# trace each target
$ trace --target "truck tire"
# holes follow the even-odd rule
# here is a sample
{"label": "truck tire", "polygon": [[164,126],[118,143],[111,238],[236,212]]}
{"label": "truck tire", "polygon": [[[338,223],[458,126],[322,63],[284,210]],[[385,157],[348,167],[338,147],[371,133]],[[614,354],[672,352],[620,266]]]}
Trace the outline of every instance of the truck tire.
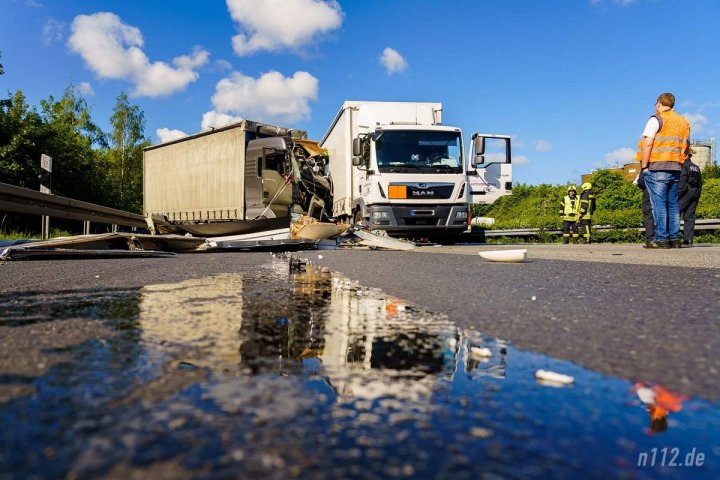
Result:
{"label": "truck tire", "polygon": [[365,225],[364,219],[362,215],[362,209],[358,208],[355,212],[353,218],[353,224],[360,224]]}

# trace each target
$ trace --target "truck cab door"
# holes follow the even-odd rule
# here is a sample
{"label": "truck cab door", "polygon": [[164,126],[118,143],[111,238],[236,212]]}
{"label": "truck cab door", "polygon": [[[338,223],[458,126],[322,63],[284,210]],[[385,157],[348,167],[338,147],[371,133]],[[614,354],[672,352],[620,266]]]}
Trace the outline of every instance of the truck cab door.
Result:
{"label": "truck cab door", "polygon": [[245,202],[245,219],[252,219],[261,214],[264,209],[263,196],[262,168],[263,154],[263,150],[265,147],[256,140],[248,142],[245,155],[245,173],[244,178]]}
{"label": "truck cab door", "polygon": [[511,137],[507,135],[485,134],[473,133],[469,157],[470,163],[468,170],[468,181],[470,188],[470,201],[474,204],[488,204],[505,195],[512,193]]}
{"label": "truck cab door", "polygon": [[285,147],[284,139],[277,137],[271,137],[249,141],[247,148],[247,157],[255,159],[255,167],[254,178],[248,183],[248,175],[246,175],[246,190],[247,218],[254,218],[261,214],[266,218],[284,217],[288,215],[289,207],[292,203],[293,195],[292,169],[289,151]]}
{"label": "truck cab door", "polygon": [[262,181],[263,203],[266,207],[270,204],[270,211],[274,212],[275,217],[287,216],[289,207],[292,205],[293,193],[292,170],[288,153],[266,149],[263,156],[262,169]]}

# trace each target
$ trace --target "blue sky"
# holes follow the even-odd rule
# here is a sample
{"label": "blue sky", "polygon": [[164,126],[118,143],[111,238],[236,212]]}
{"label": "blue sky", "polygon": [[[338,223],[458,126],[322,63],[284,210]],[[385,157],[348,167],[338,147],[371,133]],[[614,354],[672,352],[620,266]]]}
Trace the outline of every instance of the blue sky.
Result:
{"label": "blue sky", "polygon": [[473,131],[513,135],[514,181],[532,184],[573,181],[596,167],[625,163],[632,155],[639,136],[660,92],[671,91],[677,96],[676,110],[691,120],[693,139],[715,138],[720,130],[720,70],[718,66],[720,3],[716,0],[466,0],[175,0],[0,0],[0,49],[6,74],[0,77],[0,93],[22,90],[33,105],[50,95],[59,96],[71,81],[84,93],[97,123],[106,128],[116,96],[123,90],[146,112],[147,134],[154,142],[182,133],[193,133],[240,117],[308,130],[310,138],[320,139],[344,100],[442,101],[444,123],[461,127],[468,138]]}

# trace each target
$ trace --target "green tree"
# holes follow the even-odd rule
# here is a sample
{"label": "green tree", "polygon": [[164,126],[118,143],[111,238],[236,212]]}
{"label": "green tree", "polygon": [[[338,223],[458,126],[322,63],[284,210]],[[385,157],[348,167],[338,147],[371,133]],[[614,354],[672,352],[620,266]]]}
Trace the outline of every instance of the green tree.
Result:
{"label": "green tree", "polygon": [[7,183],[27,188],[37,189],[39,185],[38,177],[40,156],[44,139],[43,124],[42,119],[35,110],[30,108],[22,91],[18,90],[12,97],[3,100],[0,104],[0,182]]}
{"label": "green tree", "polygon": [[74,86],[69,85],[60,100],[55,100],[52,96],[40,102],[44,133],[43,144],[43,152],[53,157],[53,193],[90,202],[107,204],[108,200],[104,190],[104,181],[105,173],[100,163],[96,148],[106,145],[105,135],[99,127],[93,123],[88,105]]}
{"label": "green tree", "polygon": [[107,151],[107,159],[116,198],[117,207],[129,211],[142,212],[142,152],[144,147],[150,145],[150,141],[144,135],[145,122],[144,113],[138,106],[130,104],[128,97],[124,92],[118,96],[111,120],[112,130],[109,134],[109,147]]}
{"label": "green tree", "polygon": [[720,178],[720,166],[716,164],[707,164],[703,169],[701,173],[703,180],[716,179]]}

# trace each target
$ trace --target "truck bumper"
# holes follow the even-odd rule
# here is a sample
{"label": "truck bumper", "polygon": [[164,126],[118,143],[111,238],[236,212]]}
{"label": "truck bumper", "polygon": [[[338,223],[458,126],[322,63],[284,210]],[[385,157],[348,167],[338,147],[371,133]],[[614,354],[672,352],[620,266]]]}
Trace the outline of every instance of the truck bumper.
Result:
{"label": "truck bumper", "polygon": [[429,206],[417,205],[373,205],[369,207],[369,227],[373,230],[385,230],[391,233],[412,233],[416,232],[430,235],[435,234],[446,234],[461,233],[467,229],[468,206],[464,203],[454,205],[433,205]]}

